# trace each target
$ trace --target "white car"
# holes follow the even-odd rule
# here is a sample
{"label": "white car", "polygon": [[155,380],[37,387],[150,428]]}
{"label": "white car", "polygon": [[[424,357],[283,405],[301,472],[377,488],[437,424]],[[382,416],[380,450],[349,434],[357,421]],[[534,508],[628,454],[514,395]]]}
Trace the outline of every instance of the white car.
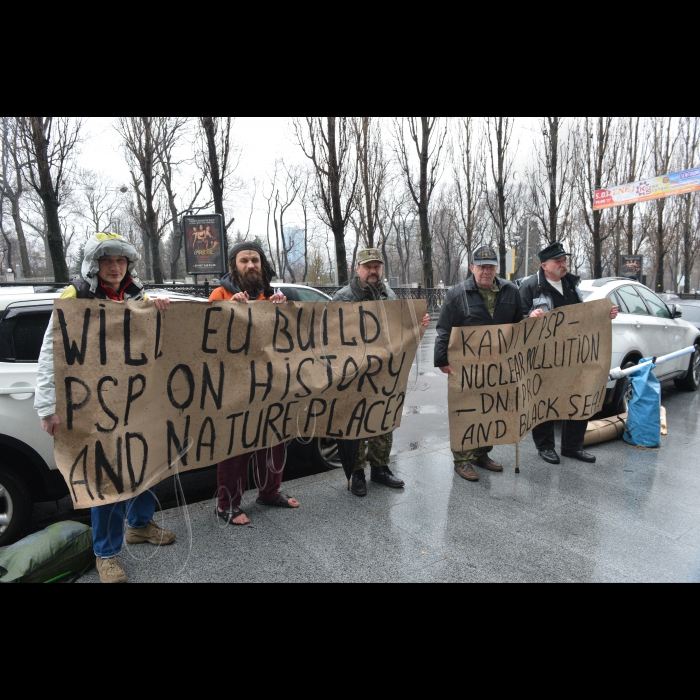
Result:
{"label": "white car", "polygon": [[34,397],[38,367],[38,358],[55,300],[60,294],[34,294],[32,288],[4,290],[0,294],[0,546],[10,543],[23,533],[30,521],[33,503],[59,500],[68,493],[64,480],[56,469],[53,440],[41,430],[34,406]]}
{"label": "white car", "polygon": [[[663,356],[694,345],[700,345],[700,332],[696,326],[683,320],[681,307],[675,304],[668,305],[649,289],[640,283],[621,278],[582,281],[581,290],[586,302],[609,298],[621,310],[618,318],[613,323],[613,353],[612,368],[620,367],[627,368],[636,365],[643,358]],[[700,387],[700,353],[696,353],[658,366],[654,373],[661,382],[674,380],[678,389],[696,392]],[[608,385],[607,413],[611,415],[626,412],[629,382],[622,380]]]}

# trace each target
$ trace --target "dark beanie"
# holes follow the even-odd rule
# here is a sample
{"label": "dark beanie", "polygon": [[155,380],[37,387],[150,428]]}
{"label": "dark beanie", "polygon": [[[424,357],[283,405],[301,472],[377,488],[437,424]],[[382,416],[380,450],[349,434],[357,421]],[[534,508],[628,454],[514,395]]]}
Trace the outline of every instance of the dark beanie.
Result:
{"label": "dark beanie", "polygon": [[231,251],[228,258],[232,261],[236,261],[238,255],[242,252],[247,251],[251,251],[258,252],[263,260],[266,260],[266,256],[261,246],[255,243],[249,242],[242,242],[244,243],[237,244]]}

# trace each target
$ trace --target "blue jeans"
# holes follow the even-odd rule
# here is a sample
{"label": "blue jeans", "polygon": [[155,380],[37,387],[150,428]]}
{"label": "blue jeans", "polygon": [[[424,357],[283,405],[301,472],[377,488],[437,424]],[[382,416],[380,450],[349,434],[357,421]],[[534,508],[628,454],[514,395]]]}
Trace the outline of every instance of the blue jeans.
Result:
{"label": "blue jeans", "polygon": [[93,508],[91,512],[95,555],[101,559],[115,558],[121,554],[125,533],[125,517],[127,518],[129,527],[133,529],[142,529],[153,520],[155,514],[156,502],[154,491],[150,490],[131,500],[111,505]]}

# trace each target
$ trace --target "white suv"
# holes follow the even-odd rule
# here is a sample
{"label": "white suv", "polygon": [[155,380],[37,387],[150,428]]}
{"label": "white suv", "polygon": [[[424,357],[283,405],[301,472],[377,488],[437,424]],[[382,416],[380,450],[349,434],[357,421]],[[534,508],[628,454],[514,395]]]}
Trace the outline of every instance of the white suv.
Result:
{"label": "white suv", "polygon": [[[682,308],[675,304],[668,305],[652,291],[640,283],[621,278],[605,278],[607,279],[583,281],[580,288],[587,302],[609,298],[616,305],[620,307],[620,314],[613,324],[613,368],[619,367],[626,368],[636,365],[642,358],[663,356],[700,343],[700,333],[694,324],[682,320]],[[674,380],[678,389],[697,392],[700,387],[700,353],[696,353],[658,366],[654,373],[662,381]],[[625,413],[629,382],[622,380],[608,386],[607,414]]]}
{"label": "white suv", "polygon": [[10,544],[24,533],[29,523],[34,502],[56,501],[68,494],[64,480],[56,469],[53,440],[40,429],[38,417],[33,407],[39,355],[54,302],[60,294],[36,294],[32,288],[0,289],[0,546]]}

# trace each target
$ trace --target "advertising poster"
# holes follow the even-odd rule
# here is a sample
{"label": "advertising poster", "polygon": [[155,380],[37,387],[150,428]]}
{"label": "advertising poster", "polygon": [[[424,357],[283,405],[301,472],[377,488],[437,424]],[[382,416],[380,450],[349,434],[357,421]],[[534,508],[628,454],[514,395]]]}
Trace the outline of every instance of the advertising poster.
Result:
{"label": "advertising poster", "polygon": [[694,169],[648,179],[638,182],[596,191],[595,196],[594,211],[620,206],[626,206],[642,202],[695,192],[700,190],[700,168]]}
{"label": "advertising poster", "polygon": [[640,280],[643,274],[644,262],[643,256],[633,255],[623,255],[621,258],[621,266],[620,270],[622,275],[625,277],[636,277]]}
{"label": "advertising poster", "polygon": [[225,252],[223,218],[219,215],[209,215],[205,216],[194,216],[184,217],[182,223],[185,234],[185,244],[187,271],[187,275],[213,275],[226,273],[227,269]]}

